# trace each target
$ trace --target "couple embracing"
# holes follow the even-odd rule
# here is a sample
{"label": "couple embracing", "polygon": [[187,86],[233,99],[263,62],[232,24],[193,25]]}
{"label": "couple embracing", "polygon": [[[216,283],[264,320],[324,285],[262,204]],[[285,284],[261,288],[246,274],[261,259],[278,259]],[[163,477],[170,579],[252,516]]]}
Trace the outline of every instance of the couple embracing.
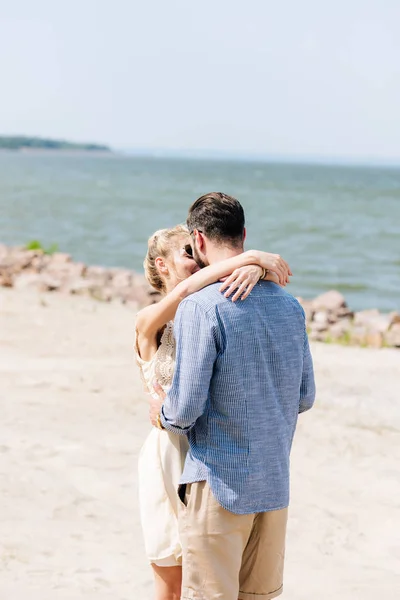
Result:
{"label": "couple embracing", "polygon": [[277,255],[259,251],[244,252],[245,224],[243,208],[235,198],[215,191],[199,198],[190,208],[186,228],[182,226],[156,232],[150,239],[144,265],[148,281],[164,295],[158,304],[147,307],[138,314],[136,325],[136,354],[144,384],[150,395],[150,417],[154,426],[141,451],[139,462],[139,499],[146,551],[154,572],[157,600],[267,600],[282,594],[285,541],[289,492],[289,460],[298,414],[312,407],[315,395],[314,376],[303,311],[297,300],[283,289],[292,274],[287,263]]}

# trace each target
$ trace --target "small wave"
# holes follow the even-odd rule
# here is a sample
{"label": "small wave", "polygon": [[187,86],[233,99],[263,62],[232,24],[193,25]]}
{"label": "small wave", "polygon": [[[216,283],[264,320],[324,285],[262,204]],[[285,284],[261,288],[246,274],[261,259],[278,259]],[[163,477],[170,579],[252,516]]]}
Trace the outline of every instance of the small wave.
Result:
{"label": "small wave", "polygon": [[369,286],[361,283],[342,283],[336,282],[338,283],[330,283],[329,285],[334,289],[345,292],[348,291],[367,291],[369,288]]}

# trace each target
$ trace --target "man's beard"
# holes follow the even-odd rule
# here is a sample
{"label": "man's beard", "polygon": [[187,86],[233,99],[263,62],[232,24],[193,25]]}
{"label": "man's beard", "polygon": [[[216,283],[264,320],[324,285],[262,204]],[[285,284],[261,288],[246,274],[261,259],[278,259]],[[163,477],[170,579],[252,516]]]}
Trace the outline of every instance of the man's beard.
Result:
{"label": "man's beard", "polygon": [[193,244],[192,247],[193,253],[193,257],[195,261],[201,269],[209,265],[205,262],[204,261],[200,256],[198,252],[195,244]]}

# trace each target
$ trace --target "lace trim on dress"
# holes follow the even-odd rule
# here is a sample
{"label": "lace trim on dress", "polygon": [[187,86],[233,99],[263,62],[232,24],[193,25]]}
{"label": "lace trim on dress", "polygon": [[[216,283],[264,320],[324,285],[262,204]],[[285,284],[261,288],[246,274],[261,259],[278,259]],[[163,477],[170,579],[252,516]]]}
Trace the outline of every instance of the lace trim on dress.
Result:
{"label": "lace trim on dress", "polygon": [[140,356],[138,341],[138,330],[135,331],[135,348],[136,362],[139,367],[141,379],[145,389],[149,393],[151,393],[150,387],[152,383],[146,379],[143,367],[148,367],[154,363],[154,369],[155,377],[163,389],[171,384],[174,369],[175,359],[175,341],[173,335],[173,322],[169,321],[166,325],[161,337],[160,344],[153,358],[149,361],[143,360]]}
{"label": "lace trim on dress", "polygon": [[155,366],[156,379],[163,388],[171,384],[174,370],[175,360],[175,341],[173,335],[173,322],[168,322],[161,338],[160,345],[157,352],[157,358]]}

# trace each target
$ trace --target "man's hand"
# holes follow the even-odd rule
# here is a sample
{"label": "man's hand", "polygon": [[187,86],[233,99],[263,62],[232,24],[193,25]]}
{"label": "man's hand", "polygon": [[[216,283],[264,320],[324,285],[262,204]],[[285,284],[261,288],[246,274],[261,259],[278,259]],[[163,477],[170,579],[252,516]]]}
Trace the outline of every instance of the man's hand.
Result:
{"label": "man's hand", "polygon": [[157,427],[157,417],[160,413],[161,408],[165,399],[166,395],[161,387],[157,381],[153,381],[153,386],[156,394],[150,395],[149,404],[149,417],[151,422],[153,426]]}

